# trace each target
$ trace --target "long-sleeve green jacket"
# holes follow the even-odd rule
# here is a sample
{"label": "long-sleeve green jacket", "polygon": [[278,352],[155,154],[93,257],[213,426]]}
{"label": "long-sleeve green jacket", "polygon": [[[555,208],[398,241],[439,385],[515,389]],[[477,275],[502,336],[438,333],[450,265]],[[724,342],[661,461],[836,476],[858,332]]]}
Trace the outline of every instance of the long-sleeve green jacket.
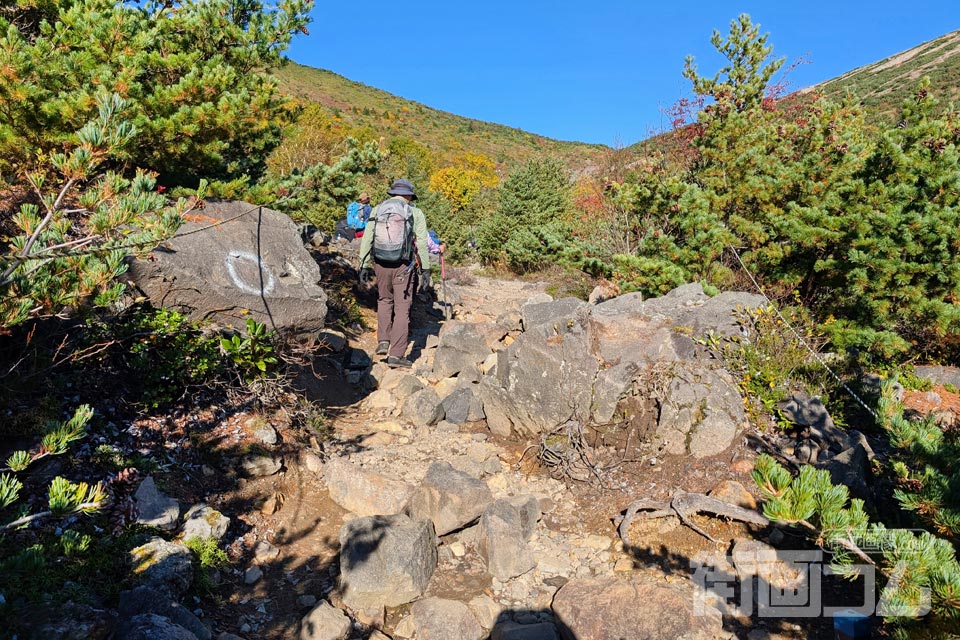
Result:
{"label": "long-sleeve green jacket", "polygon": [[[428,230],[425,215],[423,211],[410,203],[413,221],[413,228],[415,237],[417,254],[424,269],[429,269],[428,236]],[[374,236],[374,229],[379,205],[373,211],[364,229],[359,251],[360,259],[359,269],[367,268],[372,266],[372,247]],[[393,198],[403,199],[400,195]]]}

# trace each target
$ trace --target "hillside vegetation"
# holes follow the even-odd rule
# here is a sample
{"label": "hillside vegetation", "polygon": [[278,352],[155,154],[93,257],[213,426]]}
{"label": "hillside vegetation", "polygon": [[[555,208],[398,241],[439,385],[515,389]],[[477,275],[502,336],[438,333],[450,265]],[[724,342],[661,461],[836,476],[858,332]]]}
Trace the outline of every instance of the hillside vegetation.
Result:
{"label": "hillside vegetation", "polygon": [[536,155],[548,154],[563,159],[571,166],[584,166],[597,158],[604,146],[554,140],[515,128],[468,118],[435,109],[346,78],[333,72],[290,62],[273,73],[282,91],[304,103],[318,103],[349,125],[356,128],[370,128],[387,140],[396,137],[411,138],[431,150],[448,157],[466,151],[484,154],[498,163],[513,164]]}
{"label": "hillside vegetation", "polygon": [[960,31],[955,31],[893,56],[850,71],[842,75],[804,90],[804,92],[818,92],[832,100],[838,100],[850,93],[875,117],[889,121],[898,117],[900,107],[921,78],[926,77],[930,80],[930,89],[943,103],[956,102],[960,95]]}

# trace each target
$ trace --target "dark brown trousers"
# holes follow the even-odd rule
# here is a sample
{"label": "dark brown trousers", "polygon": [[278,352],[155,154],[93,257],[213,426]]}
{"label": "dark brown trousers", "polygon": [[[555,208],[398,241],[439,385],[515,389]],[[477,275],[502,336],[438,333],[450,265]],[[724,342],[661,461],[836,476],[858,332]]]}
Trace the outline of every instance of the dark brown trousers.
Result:
{"label": "dark brown trousers", "polygon": [[390,345],[388,356],[404,357],[408,343],[410,311],[415,291],[414,269],[405,265],[398,267],[388,267],[373,263],[378,292],[377,325],[377,342],[389,341]]}

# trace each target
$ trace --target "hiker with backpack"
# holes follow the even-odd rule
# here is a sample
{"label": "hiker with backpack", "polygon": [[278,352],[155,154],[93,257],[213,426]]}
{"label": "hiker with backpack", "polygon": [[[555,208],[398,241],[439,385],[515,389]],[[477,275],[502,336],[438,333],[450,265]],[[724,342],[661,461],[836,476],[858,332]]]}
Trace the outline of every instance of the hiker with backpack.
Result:
{"label": "hiker with backpack", "polygon": [[335,238],[341,238],[351,241],[358,237],[362,237],[365,226],[371,214],[372,208],[370,204],[370,197],[368,193],[364,192],[360,194],[357,200],[350,203],[347,208],[347,217],[337,222],[336,229]]}
{"label": "hiker with backpack", "polygon": [[427,225],[424,212],[411,204],[417,198],[413,186],[407,179],[397,179],[386,192],[391,197],[377,205],[365,227],[360,247],[360,284],[368,285],[373,274],[376,278],[378,295],[376,355],[387,355],[386,364],[392,367],[412,367],[412,362],[405,357],[409,331],[410,310],[415,293],[429,293],[431,288]]}

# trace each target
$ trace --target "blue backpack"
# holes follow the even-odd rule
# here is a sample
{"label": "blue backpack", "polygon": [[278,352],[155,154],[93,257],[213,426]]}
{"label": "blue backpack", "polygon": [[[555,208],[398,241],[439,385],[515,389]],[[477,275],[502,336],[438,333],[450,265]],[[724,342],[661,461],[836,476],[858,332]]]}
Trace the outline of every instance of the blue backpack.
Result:
{"label": "blue backpack", "polygon": [[361,214],[361,205],[355,201],[349,204],[347,210],[347,226],[356,229],[360,229],[363,225]]}

